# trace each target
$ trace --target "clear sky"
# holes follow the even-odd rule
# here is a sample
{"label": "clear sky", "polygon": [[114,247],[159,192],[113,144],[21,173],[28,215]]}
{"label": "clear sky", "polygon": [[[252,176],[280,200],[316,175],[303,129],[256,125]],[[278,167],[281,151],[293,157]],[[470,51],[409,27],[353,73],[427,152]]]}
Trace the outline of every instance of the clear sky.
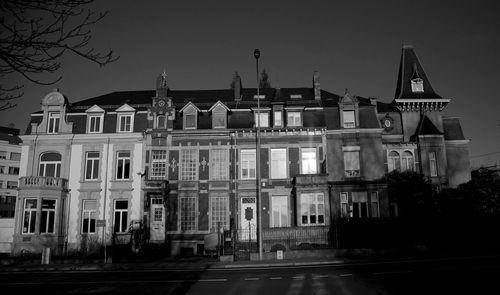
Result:
{"label": "clear sky", "polygon": [[[64,78],[54,86],[39,86],[26,83],[23,97],[17,101],[18,107],[5,112],[0,112],[0,125],[6,125],[12,122],[24,132],[31,112],[40,110],[40,99],[56,87],[73,102],[116,91],[154,89],[156,76],[166,68],[170,89],[228,89],[234,70],[239,72],[244,87],[256,87],[256,77],[253,50],[258,47],[261,51],[260,67],[268,72],[272,86],[289,87],[312,87],[313,70],[320,71],[321,88],[341,95],[347,87],[353,95],[374,96],[385,102],[390,102],[394,97],[402,42],[412,43],[435,91],[443,97],[453,99],[444,112],[445,115],[460,117],[466,138],[471,139],[470,154],[477,155],[500,151],[500,91],[495,87],[500,85],[500,5],[498,1],[438,1],[432,0],[410,1],[403,0],[387,1],[262,1],[258,0],[250,1],[141,1],[121,0],[95,2],[92,7],[100,11],[109,10],[108,16],[93,28],[92,44],[98,49],[112,49],[121,57],[117,62],[101,67],[71,55],[64,57],[60,75]],[[12,76],[7,83],[24,82]]]}

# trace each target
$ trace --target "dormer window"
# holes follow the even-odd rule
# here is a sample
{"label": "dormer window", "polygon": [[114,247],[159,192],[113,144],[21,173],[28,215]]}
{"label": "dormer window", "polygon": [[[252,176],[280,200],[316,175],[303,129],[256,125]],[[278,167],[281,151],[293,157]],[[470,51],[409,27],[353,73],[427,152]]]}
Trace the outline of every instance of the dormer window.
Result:
{"label": "dormer window", "polygon": [[91,133],[102,133],[103,115],[104,114],[92,114],[88,116],[88,132]]}
{"label": "dormer window", "polygon": [[411,86],[412,92],[424,92],[423,84],[423,80],[419,78],[416,78],[411,80]]}
{"label": "dormer window", "polygon": [[198,113],[200,111],[195,105],[190,102],[188,104],[183,107],[180,111],[183,115],[183,128],[186,129],[197,129],[197,125]]}
{"label": "dormer window", "polygon": [[50,134],[57,134],[59,130],[60,118],[60,113],[58,112],[51,112],[49,113],[48,126],[47,133]]}
{"label": "dormer window", "polygon": [[219,101],[211,108],[210,108],[209,112],[211,112],[212,118],[212,128],[222,129],[227,127],[227,111],[229,110],[223,103]]}
{"label": "dormer window", "polygon": [[135,109],[131,107],[127,104],[125,104],[116,110],[116,111],[118,115],[117,128],[117,132],[133,132],[134,120],[134,115]]}
{"label": "dormer window", "polygon": [[287,111],[287,126],[294,127],[298,126],[302,126],[302,122],[301,113],[300,111]]}
{"label": "dormer window", "polygon": [[355,128],[356,124],[355,117],[355,112],[354,110],[351,110],[347,111],[343,111],[343,128]]}
{"label": "dormer window", "polygon": [[280,109],[280,111],[274,111],[274,127],[283,127],[283,113]]}
{"label": "dormer window", "polygon": [[269,113],[267,112],[263,112],[261,111],[260,113],[256,112],[254,114],[255,126],[262,127],[269,127]]}

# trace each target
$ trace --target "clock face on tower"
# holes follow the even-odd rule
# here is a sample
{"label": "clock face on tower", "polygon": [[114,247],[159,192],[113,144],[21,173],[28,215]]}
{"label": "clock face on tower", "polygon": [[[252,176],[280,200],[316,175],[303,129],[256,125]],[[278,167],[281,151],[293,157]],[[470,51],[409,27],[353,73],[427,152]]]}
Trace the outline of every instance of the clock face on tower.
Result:
{"label": "clock face on tower", "polygon": [[160,107],[164,107],[165,105],[165,101],[163,100],[159,100],[158,103],[159,108]]}
{"label": "clock face on tower", "polygon": [[386,116],[380,120],[383,126],[382,127],[387,131],[389,131],[393,129],[394,119],[387,114],[386,115]]}
{"label": "clock face on tower", "polygon": [[392,122],[388,119],[386,119],[385,118],[384,123],[385,128],[387,128],[391,127]]}

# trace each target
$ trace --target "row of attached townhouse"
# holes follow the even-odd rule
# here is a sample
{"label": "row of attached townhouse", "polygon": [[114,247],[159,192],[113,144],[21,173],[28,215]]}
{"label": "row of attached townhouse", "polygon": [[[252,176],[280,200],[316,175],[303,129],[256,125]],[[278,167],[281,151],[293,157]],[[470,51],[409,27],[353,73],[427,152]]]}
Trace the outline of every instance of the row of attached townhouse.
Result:
{"label": "row of attached townhouse", "polygon": [[[243,88],[239,77],[235,78],[234,89],[212,90],[170,90],[165,72],[157,77],[156,90],[116,92],[72,103],[56,90],[42,98],[42,111],[34,113],[23,140],[13,252],[27,251],[37,252],[47,246],[58,252],[68,249],[78,249],[87,243],[127,234],[132,221],[144,224],[150,242],[168,242],[172,255],[184,252],[203,253],[205,235],[219,229],[239,231],[239,240],[255,239],[256,214],[244,214],[260,210],[263,229],[275,228],[332,227],[340,218],[376,218],[398,215],[397,201],[387,195],[387,185],[379,180],[391,170],[414,170],[428,176],[436,186],[455,186],[470,179],[468,141],[464,139],[458,119],[441,116],[441,112],[450,100],[435,94],[411,46],[403,46],[395,100],[390,103],[350,95],[348,91],[340,96],[321,89],[318,73],[314,73],[312,88],[260,88],[258,101],[256,88]],[[260,150],[260,182],[261,205],[257,208],[256,156],[256,150]],[[256,123],[258,119],[260,132],[260,149],[256,148]],[[264,244],[266,252],[271,245]]]}

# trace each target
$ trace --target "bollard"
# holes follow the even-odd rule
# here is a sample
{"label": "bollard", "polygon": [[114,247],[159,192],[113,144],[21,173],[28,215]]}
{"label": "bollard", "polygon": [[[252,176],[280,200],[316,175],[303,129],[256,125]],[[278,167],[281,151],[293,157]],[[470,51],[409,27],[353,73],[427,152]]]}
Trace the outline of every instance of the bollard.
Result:
{"label": "bollard", "polygon": [[46,265],[44,264],[49,264],[50,262],[50,248],[44,248],[42,251],[42,259],[41,264]]}

